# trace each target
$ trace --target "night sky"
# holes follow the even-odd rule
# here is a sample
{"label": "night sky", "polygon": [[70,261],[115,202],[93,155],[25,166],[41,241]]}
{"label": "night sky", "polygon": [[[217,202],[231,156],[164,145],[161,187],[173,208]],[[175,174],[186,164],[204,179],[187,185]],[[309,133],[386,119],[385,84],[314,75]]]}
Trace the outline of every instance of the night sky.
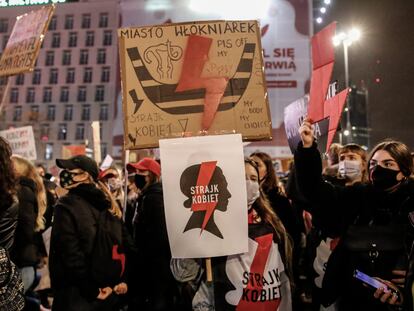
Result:
{"label": "night sky", "polygon": [[[414,150],[414,1],[410,0],[331,0],[332,2],[324,18],[322,25],[326,25],[333,21],[338,21],[337,32],[356,26],[361,29],[362,37],[359,42],[349,47],[349,71],[350,83],[360,87],[364,85],[369,90],[368,115],[371,130],[371,147],[384,138],[393,138],[405,142]],[[339,79],[341,91],[344,87],[344,72],[343,51],[340,47],[336,53],[336,60],[332,80]],[[322,1],[314,1],[314,8],[319,7]],[[315,24],[315,34],[321,27]],[[315,18],[318,12],[315,9]]]}

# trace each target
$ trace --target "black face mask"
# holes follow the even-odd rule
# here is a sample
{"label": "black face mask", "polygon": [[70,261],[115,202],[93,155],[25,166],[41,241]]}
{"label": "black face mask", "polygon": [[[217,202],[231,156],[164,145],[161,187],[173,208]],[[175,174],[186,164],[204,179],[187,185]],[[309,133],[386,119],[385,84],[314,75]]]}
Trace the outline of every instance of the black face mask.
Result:
{"label": "black face mask", "polygon": [[376,165],[371,171],[371,176],[372,182],[374,186],[375,187],[381,190],[385,190],[390,188],[396,185],[400,182],[396,178],[398,174],[400,171],[385,168],[379,165]]}
{"label": "black face mask", "polygon": [[145,176],[137,174],[136,173],[134,180],[136,187],[141,190],[145,187],[146,183]]}
{"label": "black face mask", "polygon": [[72,173],[67,170],[62,170],[59,175],[60,185],[63,188],[65,188],[74,184],[76,183],[78,183],[73,180],[74,176],[79,175],[76,173]]}

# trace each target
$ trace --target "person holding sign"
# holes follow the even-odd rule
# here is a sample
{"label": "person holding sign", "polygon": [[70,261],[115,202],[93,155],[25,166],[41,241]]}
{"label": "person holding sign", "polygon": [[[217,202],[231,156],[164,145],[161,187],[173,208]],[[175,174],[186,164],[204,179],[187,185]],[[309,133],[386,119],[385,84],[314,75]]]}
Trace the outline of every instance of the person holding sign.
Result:
{"label": "person holding sign", "polygon": [[[341,230],[341,238],[330,257],[322,284],[322,299],[325,306],[337,300],[338,310],[389,310],[389,306],[402,306],[405,300],[402,291],[408,266],[407,250],[411,247],[414,235],[414,223],[409,220],[414,218],[414,182],[410,177],[413,171],[413,164],[408,147],[403,143],[396,141],[383,141],[373,149],[368,159],[369,180],[367,184],[356,183],[346,187],[339,187],[323,181],[321,159],[314,139],[312,126],[309,119],[305,119],[299,130],[301,141],[295,154],[296,176],[300,191],[312,204],[315,211],[310,211],[323,217],[322,223],[329,223]],[[357,276],[362,274],[381,282],[379,287],[377,282],[372,281],[368,286]]]}
{"label": "person holding sign", "polygon": [[292,311],[291,300],[291,266],[292,246],[283,224],[271,208],[259,185],[259,172],[256,162],[250,159],[245,159],[246,186],[247,194],[246,210],[248,214],[249,246],[247,253],[212,258],[213,281],[210,283],[205,281],[205,272],[199,259],[171,259],[171,269],[175,278],[179,281],[185,283],[186,293],[192,293],[189,297],[193,310],[236,310],[253,311],[257,310],[266,311]]}

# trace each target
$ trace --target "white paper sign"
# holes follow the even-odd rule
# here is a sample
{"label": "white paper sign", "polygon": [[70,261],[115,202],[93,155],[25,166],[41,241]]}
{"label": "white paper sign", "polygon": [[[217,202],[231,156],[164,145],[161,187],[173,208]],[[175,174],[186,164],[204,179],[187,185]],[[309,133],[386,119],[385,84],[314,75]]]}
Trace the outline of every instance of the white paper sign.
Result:
{"label": "white paper sign", "polygon": [[7,140],[11,147],[13,154],[18,155],[30,160],[36,160],[37,156],[33,130],[32,126],[26,126],[24,127],[15,128],[7,130],[0,131],[0,136],[4,137]]}
{"label": "white paper sign", "polygon": [[173,258],[200,258],[229,255],[247,252],[248,248],[247,202],[243,151],[241,135],[237,134],[160,140],[160,147],[163,191],[165,211],[168,235]]}

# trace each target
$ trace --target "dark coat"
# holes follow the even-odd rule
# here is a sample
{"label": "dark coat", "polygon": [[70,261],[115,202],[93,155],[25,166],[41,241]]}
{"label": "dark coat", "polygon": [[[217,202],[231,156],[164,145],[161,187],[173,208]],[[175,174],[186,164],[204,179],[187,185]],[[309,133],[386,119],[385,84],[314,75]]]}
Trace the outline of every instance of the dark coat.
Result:
{"label": "dark coat", "polygon": [[92,276],[90,262],[96,234],[96,222],[101,212],[110,207],[110,201],[106,199],[105,194],[93,184],[82,184],[71,190],[67,195],[59,199],[55,207],[52,229],[49,266],[52,288],[55,295],[53,306],[53,310],[87,311],[92,310],[110,310],[114,301],[113,297],[102,302],[96,299],[99,293],[99,289]]}
{"label": "dark coat", "polygon": [[15,231],[17,226],[18,218],[18,202],[17,197],[13,201],[11,205],[3,207],[2,205],[0,208],[0,246],[5,248],[6,250],[10,251],[14,241]]}
{"label": "dark coat", "polygon": [[[340,244],[336,247],[329,260],[327,269],[323,283],[323,288],[327,295],[334,295],[339,293],[339,310],[387,310],[387,305],[380,302],[372,296],[372,289],[365,287],[358,281],[353,278],[353,269],[358,269],[374,277],[390,280],[394,269],[407,269],[407,259],[414,235],[414,229],[409,220],[409,216],[414,210],[414,183],[411,179],[403,182],[395,192],[391,193],[377,190],[370,184],[356,184],[352,186],[344,187],[336,186],[322,179],[322,166],[320,156],[315,144],[310,148],[303,148],[301,143],[295,153],[296,174],[299,190],[312,204],[313,210],[309,211],[321,220],[320,225],[329,224],[334,227],[342,238]],[[368,235],[356,237],[352,235],[360,229],[367,230],[376,230],[380,228],[401,228],[403,233],[397,242],[403,241],[404,246],[398,254],[380,250],[380,256],[372,262],[380,261],[384,264],[371,264],[367,258],[368,251],[361,251],[358,255],[350,250],[351,243],[357,240],[363,241]],[[382,231],[381,239],[385,241],[393,235],[394,230],[386,236]]]}
{"label": "dark coat", "polygon": [[15,235],[15,239],[11,254],[11,257],[13,261],[19,268],[29,266],[36,266],[39,260],[38,253],[38,247],[37,245],[35,228],[38,209],[37,201],[35,192],[36,190],[36,186],[33,180],[23,177],[19,178],[19,186],[17,194],[19,202],[18,221]]}
{"label": "dark coat", "polygon": [[150,310],[172,310],[173,297],[176,293],[176,283],[170,269],[170,263],[171,255],[166,226],[164,207],[163,195],[161,183],[156,183],[151,185],[143,191],[139,198],[136,216],[134,220],[134,239],[141,261],[138,267],[146,267],[138,272],[141,280],[145,280],[137,289],[144,300],[148,301],[148,305],[144,306]]}

